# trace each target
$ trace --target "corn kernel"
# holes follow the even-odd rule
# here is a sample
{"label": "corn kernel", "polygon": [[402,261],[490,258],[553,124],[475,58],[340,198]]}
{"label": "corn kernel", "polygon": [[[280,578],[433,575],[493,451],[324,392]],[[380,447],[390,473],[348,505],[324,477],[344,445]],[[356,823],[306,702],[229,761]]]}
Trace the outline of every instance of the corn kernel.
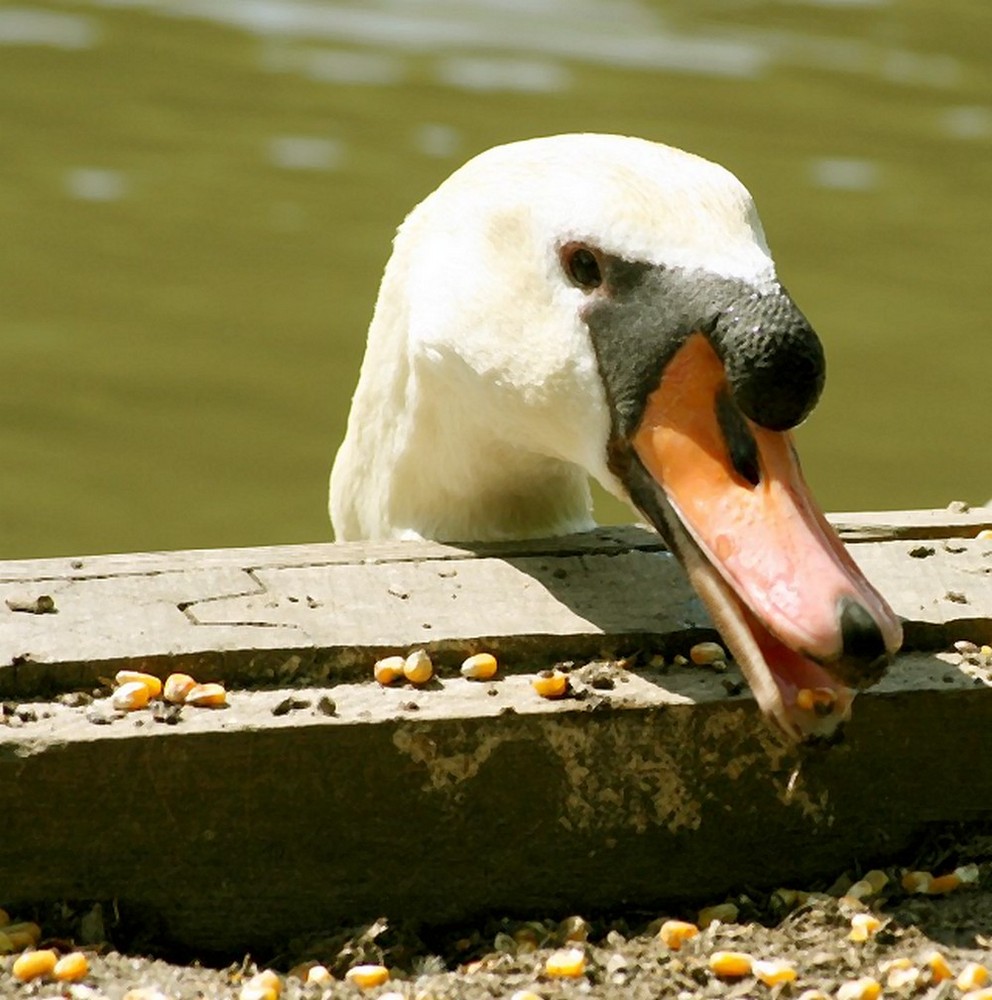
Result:
{"label": "corn kernel", "polygon": [[709,961],[709,967],[714,973],[722,978],[740,978],[751,974],[753,960],[751,956],[745,953],[732,951],[717,951],[711,954]]}
{"label": "corn kernel", "polygon": [[691,647],[689,654],[691,660],[694,664],[701,665],[709,665],[726,659],[726,654],[721,645],[715,642],[700,642]]}
{"label": "corn kernel", "polygon": [[161,679],[154,675],[144,672],[129,670],[120,670],[115,676],[115,681],[118,686],[122,686],[128,683],[143,683],[149,690],[149,698],[156,698],[161,694],[163,687]]}
{"label": "corn kernel", "polygon": [[316,984],[320,986],[327,986],[333,981],[333,977],[330,971],[323,964],[317,964],[308,969],[305,979],[306,984]]}
{"label": "corn kernel", "polygon": [[197,707],[224,707],[227,703],[227,692],[222,684],[212,683],[197,684],[186,694],[185,704]]}
{"label": "corn kernel", "polygon": [[569,688],[569,680],[567,675],[558,670],[546,670],[540,672],[531,682],[535,691],[543,697],[551,699],[559,698],[565,695]]}
{"label": "corn kernel", "polygon": [[588,939],[591,928],[589,922],[579,915],[573,915],[560,921],[556,929],[559,940],[565,941],[584,942]]}
{"label": "corn kernel", "polygon": [[957,988],[963,992],[977,989],[984,986],[988,980],[989,972],[985,966],[976,962],[968,962],[955,981]]}
{"label": "corn kernel", "polygon": [[390,991],[379,994],[377,1000],[406,1000],[404,994],[398,991]]}
{"label": "corn kernel", "polygon": [[875,978],[866,976],[853,981],[849,981],[841,985],[836,994],[837,1000],[875,1000],[881,994],[881,985]]}
{"label": "corn kernel", "polygon": [[417,685],[426,683],[433,677],[433,665],[429,655],[424,649],[418,649],[410,653],[404,661],[403,674],[410,683]]}
{"label": "corn kernel", "polygon": [[697,923],[701,929],[706,929],[713,923],[717,921],[724,923],[733,923],[737,921],[739,912],[738,908],[734,903],[726,902],[701,909],[697,916]]}
{"label": "corn kernel", "polygon": [[89,971],[89,964],[87,958],[82,952],[76,951],[65,955],[58,960],[53,969],[52,974],[56,980],[66,982],[74,982],[85,977]]}
{"label": "corn kernel", "polygon": [[796,707],[806,711],[811,711],[818,715],[826,716],[832,712],[837,699],[837,692],[831,688],[825,687],[804,688],[797,691],[795,698]]}
{"label": "corn kernel", "polygon": [[921,970],[910,963],[908,966],[894,966],[891,962],[886,972],[886,985],[889,989],[900,990],[907,988],[915,988],[921,977]]}
{"label": "corn kernel", "polygon": [[992,987],[989,987],[966,992],[959,1000],[992,1000]]}
{"label": "corn kernel", "polygon": [[956,873],[952,873],[932,878],[926,890],[928,894],[936,895],[948,893],[958,888],[961,884],[961,880]]}
{"label": "corn kernel", "polygon": [[385,983],[389,978],[389,970],[384,966],[376,964],[365,964],[356,966],[348,970],[345,976],[346,980],[353,983],[363,989],[370,989]]}
{"label": "corn kernel", "polygon": [[463,677],[475,680],[487,680],[495,676],[498,666],[495,656],[489,653],[478,653],[465,659],[461,666],[460,671]]}
{"label": "corn kernel", "polygon": [[125,993],[122,1000],[171,1000],[163,992],[156,987],[152,986],[145,986],[132,989]]}
{"label": "corn kernel", "polygon": [[163,696],[166,701],[175,704],[183,704],[188,694],[196,685],[195,679],[186,673],[171,673],[167,678],[163,687]]}
{"label": "corn kernel", "polygon": [[146,707],[150,699],[150,692],[148,687],[140,682],[129,682],[116,689],[111,696],[111,704],[119,711],[133,711]]}
{"label": "corn kernel", "polygon": [[971,884],[976,883],[979,879],[979,868],[977,864],[972,863],[958,867],[954,870],[954,874],[958,877],[961,883],[966,884]]}
{"label": "corn kernel", "polygon": [[797,978],[797,973],[793,965],[785,960],[775,959],[771,960],[753,960],[751,972],[764,984],[770,986],[792,982]]}
{"label": "corn kernel", "polygon": [[253,978],[243,985],[238,993],[238,1000],[278,1000],[278,993],[268,985],[260,982]]}
{"label": "corn kernel", "polygon": [[378,660],[374,665],[374,678],[380,685],[387,686],[392,684],[404,677],[405,658],[400,656],[391,656]]}
{"label": "corn kernel", "polygon": [[796,1000],[833,1000],[833,998],[828,994],[816,989],[811,989],[803,992]]}
{"label": "corn kernel", "polygon": [[282,992],[282,981],[278,973],[271,969],[264,969],[255,974],[250,981],[272,990],[277,997]]}
{"label": "corn kernel", "polygon": [[11,968],[12,975],[23,982],[27,982],[51,974],[57,964],[57,957],[55,951],[48,949],[25,952],[16,959]]}
{"label": "corn kernel", "polygon": [[866,913],[856,913],[851,919],[851,929],[848,935],[849,940],[856,942],[864,942],[874,935],[882,926],[882,921],[872,914]]}
{"label": "corn kernel", "polygon": [[866,879],[862,879],[853,883],[847,891],[846,896],[856,900],[861,900],[873,895],[876,891],[870,882]]}
{"label": "corn kernel", "polygon": [[953,977],[953,971],[947,961],[942,954],[937,951],[932,951],[924,959],[930,970],[932,982],[937,983]]}
{"label": "corn kernel", "polygon": [[699,934],[699,927],[693,923],[679,920],[667,920],[661,926],[658,936],[667,947],[674,951],[679,951],[683,943]]}
{"label": "corn kernel", "polygon": [[877,893],[881,892],[889,882],[889,877],[883,870],[874,869],[865,873],[862,880],[872,886],[873,891]]}
{"label": "corn kernel", "polygon": [[992,529],[983,529],[976,534],[976,539],[986,541],[992,540]]}
{"label": "corn kernel", "polygon": [[13,946],[13,950],[17,950],[36,946],[41,938],[41,928],[35,922],[19,922],[13,924],[9,924],[3,928],[3,932]]}
{"label": "corn kernel", "polygon": [[518,990],[511,996],[510,1000],[544,1000],[539,994],[529,990]]}
{"label": "corn kernel", "polygon": [[560,978],[576,978],[581,976],[585,973],[586,960],[584,952],[579,948],[560,950],[552,953],[545,962],[545,973],[549,976]]}
{"label": "corn kernel", "polygon": [[923,871],[905,871],[901,878],[901,884],[903,889],[909,893],[925,893],[929,892],[930,885],[933,879],[932,873]]}

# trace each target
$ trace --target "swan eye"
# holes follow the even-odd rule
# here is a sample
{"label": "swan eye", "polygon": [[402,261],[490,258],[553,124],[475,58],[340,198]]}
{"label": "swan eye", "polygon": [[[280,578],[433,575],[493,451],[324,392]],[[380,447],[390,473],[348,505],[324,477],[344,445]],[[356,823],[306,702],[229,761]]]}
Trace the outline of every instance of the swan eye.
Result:
{"label": "swan eye", "polygon": [[573,245],[564,248],[562,256],[564,269],[572,282],[582,289],[589,290],[599,287],[602,283],[603,279],[597,255],[588,247],[580,245]]}

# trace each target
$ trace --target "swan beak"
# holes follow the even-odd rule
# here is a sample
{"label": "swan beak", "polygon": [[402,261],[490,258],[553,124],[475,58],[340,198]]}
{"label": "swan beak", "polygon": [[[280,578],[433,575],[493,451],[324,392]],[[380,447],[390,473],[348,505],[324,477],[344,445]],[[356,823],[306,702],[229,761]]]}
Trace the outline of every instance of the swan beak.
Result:
{"label": "swan beak", "polygon": [[855,690],[878,681],[903,640],[900,622],[881,595],[868,583],[815,503],[803,479],[790,432],[761,427],[743,414],[733,399],[724,365],[706,335],[691,334],[665,366],[656,389],[649,393],[641,418],[628,440],[631,496],[673,547],[744,674],[763,712],[796,740],[832,736],[849,714]]}

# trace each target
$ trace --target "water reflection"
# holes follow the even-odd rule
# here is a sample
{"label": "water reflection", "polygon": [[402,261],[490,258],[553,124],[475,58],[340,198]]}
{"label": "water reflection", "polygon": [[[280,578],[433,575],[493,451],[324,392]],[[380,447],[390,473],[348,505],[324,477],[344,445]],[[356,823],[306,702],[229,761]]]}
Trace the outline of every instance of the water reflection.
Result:
{"label": "water reflection", "polygon": [[979,444],[985,411],[969,380],[989,362],[984,297],[992,217],[992,79],[987,68],[992,6],[953,0],[938,6],[865,0],[374,0],[336,3],[331,0],[43,0],[0,12],[0,221],[9,252],[0,257],[0,363],[5,379],[0,445],[0,556],[295,541],[327,537],[326,474],[344,423],[378,280],[393,231],[406,212],[462,160],[495,143],[542,133],[585,130],[636,133],[691,149],[731,166],[755,193],[782,276],[826,342],[830,373],[824,401],[800,437],[807,472],[827,508],[925,506],[992,496],[992,456]]}

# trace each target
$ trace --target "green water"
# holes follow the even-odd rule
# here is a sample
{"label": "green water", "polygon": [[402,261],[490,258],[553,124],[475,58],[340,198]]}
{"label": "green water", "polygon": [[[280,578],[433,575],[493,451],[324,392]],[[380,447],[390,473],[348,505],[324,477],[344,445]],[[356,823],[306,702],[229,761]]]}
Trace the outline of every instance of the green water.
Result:
{"label": "green water", "polygon": [[[344,424],[375,292],[393,229],[409,208],[468,156],[492,144],[537,134],[582,130],[634,133],[691,149],[731,167],[755,194],[783,279],[827,344],[827,394],[799,438],[808,479],[827,510],[940,506],[957,497],[980,503],[992,496],[992,369],[987,314],[992,216],[992,4],[975,0],[661,1],[631,0],[278,2],[107,0],[0,8],[0,557],[311,541],[329,538],[325,479]],[[623,513],[603,503],[606,520]]]}

